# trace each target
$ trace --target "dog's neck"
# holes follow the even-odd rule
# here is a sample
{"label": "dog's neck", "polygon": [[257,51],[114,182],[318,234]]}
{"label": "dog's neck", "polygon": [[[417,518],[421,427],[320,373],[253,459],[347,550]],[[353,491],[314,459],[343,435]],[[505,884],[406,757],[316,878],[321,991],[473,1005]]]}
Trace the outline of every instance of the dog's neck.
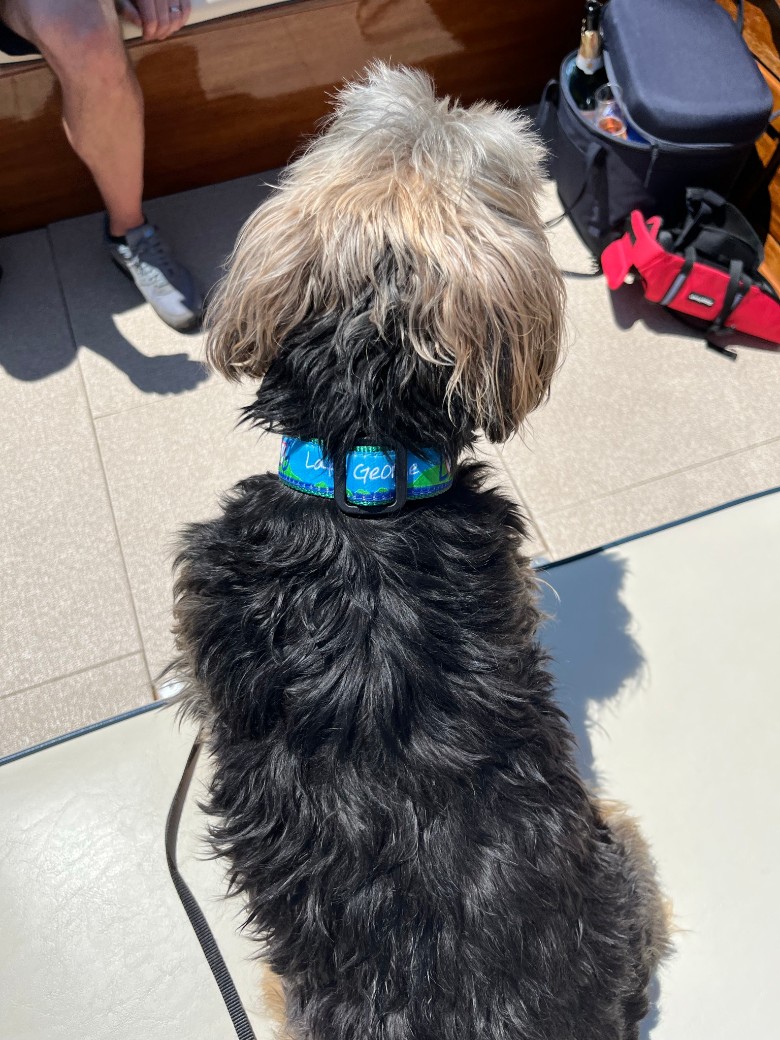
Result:
{"label": "dog's neck", "polygon": [[432,449],[453,462],[476,440],[476,432],[459,400],[446,401],[447,369],[422,360],[407,345],[381,340],[365,312],[348,316],[331,315],[294,331],[285,339],[258,390],[255,401],[244,410],[246,422],[305,441],[318,441],[332,459],[362,441],[377,445],[401,444],[409,451],[422,456]]}

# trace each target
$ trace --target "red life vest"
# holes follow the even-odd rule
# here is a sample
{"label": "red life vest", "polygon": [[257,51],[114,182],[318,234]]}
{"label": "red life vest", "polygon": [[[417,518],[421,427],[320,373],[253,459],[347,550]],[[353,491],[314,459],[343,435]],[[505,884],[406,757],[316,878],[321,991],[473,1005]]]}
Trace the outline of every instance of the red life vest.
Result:
{"label": "red life vest", "polygon": [[624,281],[632,267],[639,273],[646,299],[704,323],[710,334],[730,328],[780,345],[780,301],[771,286],[756,270],[763,257],[763,251],[746,262],[745,249],[754,247],[740,239],[741,257],[728,257],[728,242],[720,242],[719,262],[701,256],[696,247],[697,236],[703,229],[712,232],[712,228],[684,228],[676,234],[662,231],[662,219],[656,216],[646,219],[638,209],[631,213],[629,232],[602,251],[601,263],[610,289],[617,289]]}

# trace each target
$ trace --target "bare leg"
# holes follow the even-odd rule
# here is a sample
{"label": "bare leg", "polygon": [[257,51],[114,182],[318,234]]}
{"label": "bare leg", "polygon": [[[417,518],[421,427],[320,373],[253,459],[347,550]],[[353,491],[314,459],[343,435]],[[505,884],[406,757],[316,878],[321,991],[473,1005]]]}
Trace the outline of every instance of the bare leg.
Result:
{"label": "bare leg", "polygon": [[16,32],[35,43],[59,80],[63,99],[63,120],[67,136],[74,150],[90,170],[106,206],[111,234],[119,235],[143,223],[142,205],[144,132],[143,127],[143,99],[137,79],[127,57],[116,12],[111,0],[0,0],[0,16]]}

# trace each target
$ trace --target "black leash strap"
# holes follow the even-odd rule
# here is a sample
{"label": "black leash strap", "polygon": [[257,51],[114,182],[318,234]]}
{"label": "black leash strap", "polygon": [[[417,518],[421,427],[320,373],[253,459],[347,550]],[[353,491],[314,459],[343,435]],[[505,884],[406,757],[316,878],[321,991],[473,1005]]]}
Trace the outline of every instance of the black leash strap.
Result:
{"label": "black leash strap", "polygon": [[203,913],[191,891],[178,870],[176,854],[177,836],[186,795],[192,779],[202,743],[199,736],[193,745],[168,813],[165,831],[165,844],[168,867],[174,886],[202,948],[232,1021],[238,1040],[257,1040],[254,1033],[232,979],[215,939]]}

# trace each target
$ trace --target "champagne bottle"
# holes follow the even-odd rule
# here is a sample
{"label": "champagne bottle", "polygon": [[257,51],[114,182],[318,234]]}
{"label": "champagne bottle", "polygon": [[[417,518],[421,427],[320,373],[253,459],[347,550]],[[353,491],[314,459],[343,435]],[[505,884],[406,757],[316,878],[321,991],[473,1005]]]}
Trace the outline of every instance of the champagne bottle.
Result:
{"label": "champagne bottle", "polygon": [[580,45],[569,81],[569,89],[575,103],[580,110],[591,111],[596,107],[595,92],[599,87],[607,82],[607,75],[602,54],[601,41],[599,33],[599,24],[602,5],[598,0],[586,0],[584,17],[582,24]]}

